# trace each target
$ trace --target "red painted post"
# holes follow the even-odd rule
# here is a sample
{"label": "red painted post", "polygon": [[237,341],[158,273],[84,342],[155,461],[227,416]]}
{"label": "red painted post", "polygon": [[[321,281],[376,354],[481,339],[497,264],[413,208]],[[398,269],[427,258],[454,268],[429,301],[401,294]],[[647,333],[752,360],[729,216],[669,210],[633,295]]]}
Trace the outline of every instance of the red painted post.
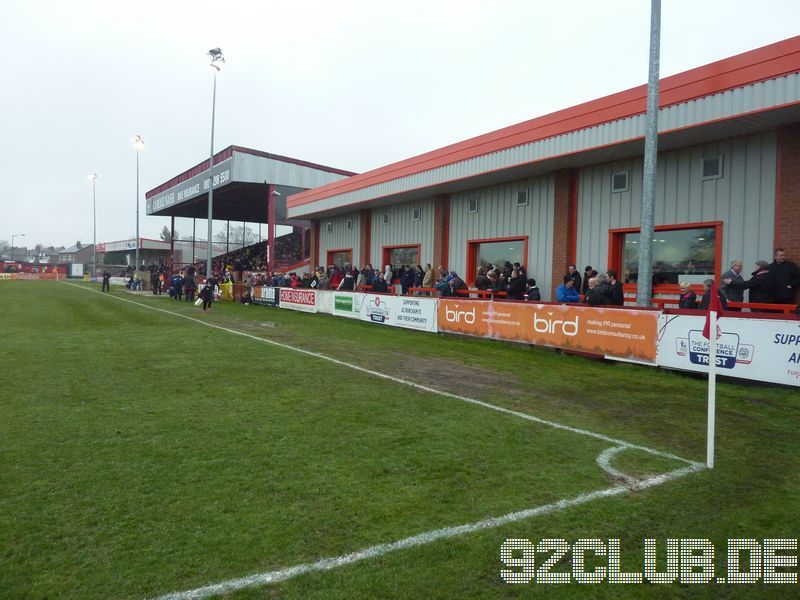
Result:
{"label": "red painted post", "polygon": [[268,184],[267,189],[268,230],[268,271],[270,274],[274,271],[275,265],[275,258],[274,254],[275,250],[275,198],[274,193],[275,189],[273,184]]}

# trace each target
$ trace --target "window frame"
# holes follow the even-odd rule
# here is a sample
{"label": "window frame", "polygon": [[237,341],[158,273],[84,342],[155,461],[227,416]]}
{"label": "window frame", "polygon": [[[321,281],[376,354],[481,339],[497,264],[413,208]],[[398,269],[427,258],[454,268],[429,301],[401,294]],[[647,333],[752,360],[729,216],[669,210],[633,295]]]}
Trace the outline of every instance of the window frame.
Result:
{"label": "window frame", "polygon": [[[467,203],[467,212],[470,214],[479,214],[480,196],[469,197]],[[472,207],[472,203],[475,202],[475,207],[473,211]]]}
{"label": "window frame", "polygon": [[412,219],[410,219],[414,222],[421,221],[421,215],[422,209],[419,207],[412,207]]}
{"label": "window frame", "polygon": [[[715,229],[714,278],[718,283],[722,271],[723,221],[710,221],[708,222],[697,222],[681,224],[659,225],[654,227],[654,232],[665,231],[675,231],[691,229]],[[623,247],[625,234],[632,233],[641,233],[641,227],[609,229],[608,248],[608,270],[615,270],[621,275],[623,271],[622,266]],[[678,284],[658,284],[653,286],[652,295],[663,294],[680,294],[680,288]],[[625,291],[635,292],[638,284],[628,283],[623,285]]]}
{"label": "window frame", "polygon": [[466,266],[467,273],[461,274],[465,282],[470,286],[474,285],[477,271],[477,261],[478,247],[484,243],[523,242],[523,261],[521,264],[527,268],[529,245],[529,236],[525,235],[476,239],[467,240],[466,257],[467,257]]}
{"label": "window frame", "polygon": [[354,266],[353,263],[353,247],[349,248],[342,248],[330,249],[326,250],[326,262],[324,266],[326,270],[330,265],[334,264],[331,260],[331,255],[336,253],[349,252],[350,254],[350,267]]}
{"label": "window frame", "polygon": [[[630,170],[619,170],[611,173],[611,194],[621,193],[625,193],[630,191]],[[625,185],[624,189],[615,189],[614,184],[615,176],[625,174]]]}
{"label": "window frame", "polygon": [[[517,190],[517,197],[515,203],[515,207],[524,207],[529,206],[530,202],[530,188],[523,188]],[[525,195],[525,201],[521,203],[519,200],[520,196],[523,192]]]}
{"label": "window frame", "polygon": [[391,264],[394,272],[395,265],[389,261],[391,251],[396,249],[415,248],[417,251],[418,263],[410,266],[415,269],[418,264],[421,264],[421,243],[411,244],[406,244],[386,245],[382,246],[382,253],[381,251],[382,262],[380,268],[382,272],[387,264]]}
{"label": "window frame", "polygon": [[[700,172],[701,176],[701,181],[711,181],[723,178],[724,174],[724,154],[718,154],[716,155],[703,157],[701,160],[701,168]],[[706,161],[711,160],[716,159],[718,163],[719,167],[719,171],[716,175],[706,176],[704,175],[705,165]]]}

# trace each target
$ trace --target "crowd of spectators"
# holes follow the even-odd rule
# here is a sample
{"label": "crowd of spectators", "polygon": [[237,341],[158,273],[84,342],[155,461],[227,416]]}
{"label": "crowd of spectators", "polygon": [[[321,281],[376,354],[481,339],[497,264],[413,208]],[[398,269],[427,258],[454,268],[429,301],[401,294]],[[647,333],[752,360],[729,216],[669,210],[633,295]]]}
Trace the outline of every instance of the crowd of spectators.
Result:
{"label": "crowd of spectators", "polygon": [[[348,265],[317,266],[312,272],[266,272],[266,241],[214,259],[214,271],[220,281],[233,280],[236,272],[239,276],[235,280],[244,283],[246,289],[261,285],[296,288],[370,291],[382,293],[398,291],[404,295],[412,293],[425,295],[456,296],[471,291],[464,280],[455,272],[442,265],[435,269],[430,265],[385,265],[382,270],[369,264],[362,268]],[[680,282],[679,308],[704,310],[708,307],[710,289],[717,284],[723,310],[729,310],[728,302],[744,302],[747,291],[749,302],[794,304],[800,283],[800,270],[795,263],[787,260],[783,249],[777,247],[772,264],[762,260],[757,261],[750,279],[745,280],[742,274],[742,261],[734,260],[718,282],[709,277],[703,283],[703,291],[700,296],[687,281]],[[588,265],[581,274],[574,265],[570,265],[556,291],[556,301],[564,303],[583,303],[593,306],[624,306],[623,285],[615,270],[602,273]],[[542,301],[535,279],[529,277],[523,264],[506,262],[502,266],[487,264],[477,270],[472,291],[476,289],[494,297],[512,300]],[[202,262],[197,265],[201,272],[205,268]]]}

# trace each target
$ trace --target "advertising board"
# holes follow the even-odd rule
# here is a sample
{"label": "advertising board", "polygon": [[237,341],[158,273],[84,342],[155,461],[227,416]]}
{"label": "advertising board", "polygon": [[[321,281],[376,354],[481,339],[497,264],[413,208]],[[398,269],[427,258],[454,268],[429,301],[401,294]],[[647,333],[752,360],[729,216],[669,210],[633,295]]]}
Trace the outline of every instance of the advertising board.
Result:
{"label": "advertising board", "polygon": [[659,312],[583,306],[579,305],[478,301],[441,298],[438,305],[438,325],[440,331],[553,347],[654,364],[656,360],[656,341]]}

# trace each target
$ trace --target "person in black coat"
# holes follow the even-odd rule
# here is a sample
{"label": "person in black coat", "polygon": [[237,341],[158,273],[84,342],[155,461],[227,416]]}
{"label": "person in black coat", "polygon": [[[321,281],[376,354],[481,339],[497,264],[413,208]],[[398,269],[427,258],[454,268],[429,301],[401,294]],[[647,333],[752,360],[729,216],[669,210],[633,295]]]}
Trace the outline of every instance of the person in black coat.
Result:
{"label": "person in black coat", "polygon": [[388,287],[385,281],[382,277],[376,277],[372,284],[372,291],[376,293],[387,293]]}
{"label": "person in black coat", "polygon": [[681,291],[678,308],[681,309],[697,309],[697,297],[695,292],[691,290],[689,282],[680,282],[680,291]]}
{"label": "person in black coat", "polygon": [[407,295],[410,288],[415,286],[415,275],[413,270],[408,266],[404,266],[403,270],[400,277],[401,290],[403,295]]}
{"label": "person in black coat", "polygon": [[106,292],[110,292],[110,279],[111,275],[110,272],[106,271],[103,273],[102,280],[102,287],[101,291]]}
{"label": "person in black coat", "polygon": [[774,261],[769,266],[770,272],[772,273],[774,286],[774,299],[776,303],[794,304],[797,289],[800,284],[800,268],[793,262],[786,260],[784,248],[776,248],[774,255]]}
{"label": "person in black coat", "polygon": [[610,305],[612,302],[611,291],[611,287],[608,281],[608,278],[603,275],[597,275],[595,278],[597,282],[594,288],[589,289],[586,295],[586,303],[591,306]]}
{"label": "person in black coat", "polygon": [[523,300],[524,298],[526,281],[519,270],[514,269],[509,280],[507,290],[507,299],[512,300]]}
{"label": "person in black coat", "polygon": [[537,287],[535,279],[527,279],[525,298],[525,300],[537,302],[541,301],[541,296],[539,288]]}
{"label": "person in black coat", "polygon": [[739,282],[735,280],[725,280],[725,283],[730,286],[736,288],[740,287],[749,290],[749,302],[754,303],[775,303],[774,289],[775,289],[773,272],[769,270],[769,265],[765,260],[760,260],[755,263],[757,268],[754,272],[753,270],[751,279],[745,282]]}
{"label": "person in black coat", "polygon": [[580,291],[582,288],[582,278],[579,272],[578,272],[575,264],[570,264],[568,267],[568,271],[566,275],[572,279],[574,283],[573,288],[580,293]]}
{"label": "person in black coat", "polygon": [[610,289],[609,300],[608,304],[618,306],[624,306],[625,299],[624,301],[623,285],[617,278],[617,272],[614,270],[609,270],[607,273]]}

